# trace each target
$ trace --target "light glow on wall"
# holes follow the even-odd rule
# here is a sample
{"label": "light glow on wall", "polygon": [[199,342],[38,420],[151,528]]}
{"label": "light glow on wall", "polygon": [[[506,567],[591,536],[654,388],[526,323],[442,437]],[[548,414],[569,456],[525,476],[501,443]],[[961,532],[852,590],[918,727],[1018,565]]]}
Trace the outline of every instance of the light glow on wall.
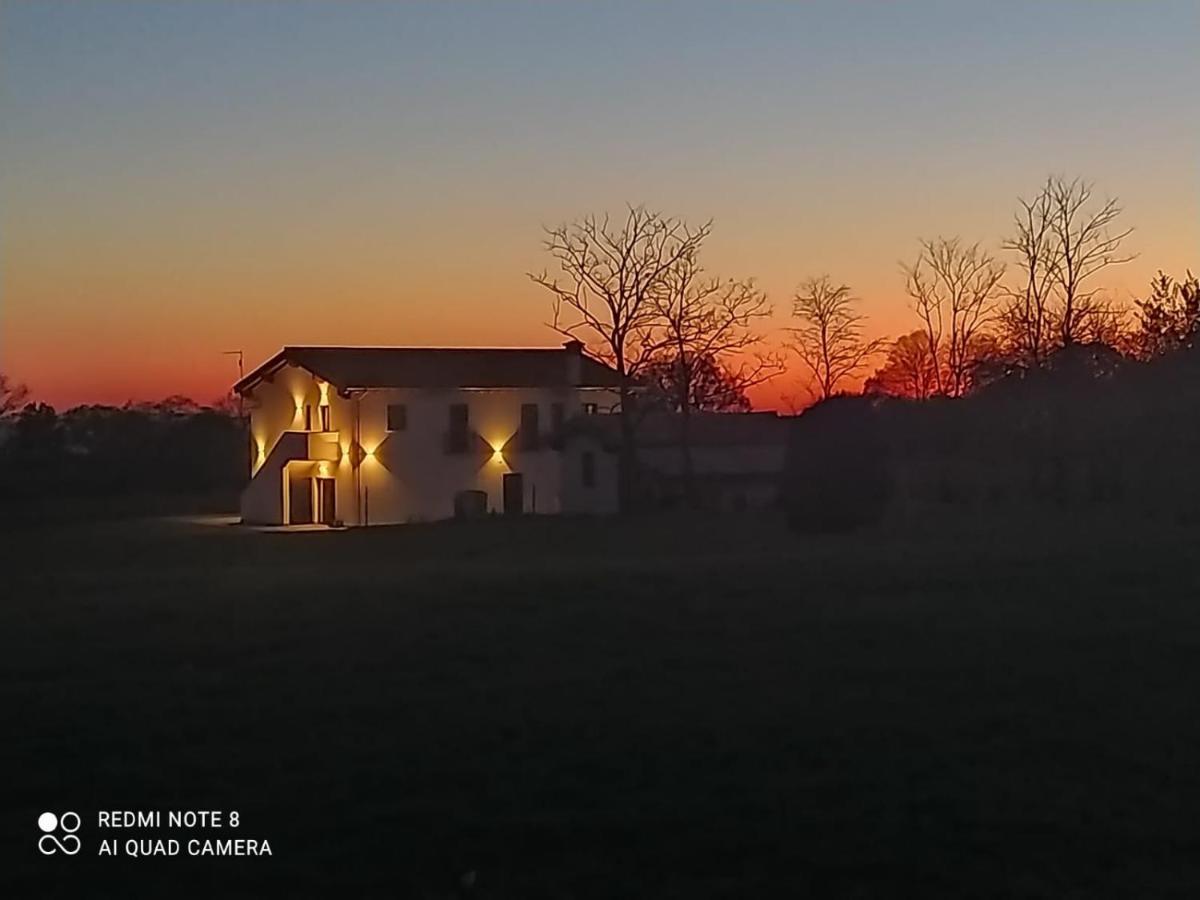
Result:
{"label": "light glow on wall", "polygon": [[490,462],[496,465],[508,465],[504,455],[504,449],[511,440],[511,436],[504,440],[487,440],[488,445],[491,447],[492,451]]}

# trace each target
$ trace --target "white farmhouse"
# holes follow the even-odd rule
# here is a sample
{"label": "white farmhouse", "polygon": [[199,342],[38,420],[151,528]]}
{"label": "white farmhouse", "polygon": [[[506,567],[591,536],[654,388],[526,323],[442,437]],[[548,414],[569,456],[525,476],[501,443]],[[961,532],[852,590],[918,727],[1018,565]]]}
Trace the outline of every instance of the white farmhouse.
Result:
{"label": "white farmhouse", "polygon": [[496,348],[286,347],[238,382],[234,390],[245,399],[250,414],[251,479],[241,498],[242,516],[246,523],[287,525],[305,523],[361,525],[431,520],[496,510],[509,513],[609,512],[615,503],[615,470],[588,455],[561,453],[562,428],[569,418],[610,412],[617,404],[617,372],[585,354],[580,343],[572,340],[559,349]]}

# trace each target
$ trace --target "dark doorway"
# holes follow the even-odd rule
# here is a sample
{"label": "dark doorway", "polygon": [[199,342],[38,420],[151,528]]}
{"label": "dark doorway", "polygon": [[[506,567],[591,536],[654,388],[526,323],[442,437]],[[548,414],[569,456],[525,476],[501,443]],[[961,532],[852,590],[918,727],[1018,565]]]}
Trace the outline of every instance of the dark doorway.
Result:
{"label": "dark doorway", "polygon": [[332,478],[319,478],[317,482],[318,492],[317,496],[318,504],[317,521],[322,524],[333,525],[336,520],[336,481]]}
{"label": "dark doorway", "polygon": [[523,476],[519,473],[506,473],[503,477],[503,510],[506,515],[519,515],[523,513]]}
{"label": "dark doorway", "polygon": [[289,504],[289,524],[311,524],[313,520],[312,497],[312,478],[298,478],[292,477],[290,481]]}

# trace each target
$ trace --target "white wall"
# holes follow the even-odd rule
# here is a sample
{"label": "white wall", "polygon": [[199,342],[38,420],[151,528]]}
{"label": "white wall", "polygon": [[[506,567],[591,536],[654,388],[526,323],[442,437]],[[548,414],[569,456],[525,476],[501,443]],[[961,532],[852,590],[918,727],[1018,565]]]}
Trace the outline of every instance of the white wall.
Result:
{"label": "white wall", "polygon": [[[466,489],[486,491],[489,509],[501,512],[503,475],[512,471],[523,474],[525,512],[556,513],[564,510],[564,455],[543,441],[540,450],[519,450],[516,439],[522,403],[539,404],[539,430],[545,440],[553,428],[552,404],[562,402],[566,419],[581,413],[583,402],[613,403],[610,391],[582,388],[504,389],[370,389],[356,398],[344,399],[331,386],[325,393],[342,458],[320,466],[337,480],[337,517],[347,524],[378,524],[443,519],[453,516],[455,494]],[[254,477],[243,498],[243,517],[248,521],[283,523],[278,504],[266,503],[261,498],[287,497],[277,460],[263,466],[283,432],[304,430],[304,404],[313,406],[313,427],[319,428],[320,381],[304,369],[288,366],[255,387],[250,407],[252,444],[262,451],[250,466]],[[483,439],[471,441],[468,453],[446,452],[450,405],[466,403],[469,409],[469,431]],[[387,431],[387,406],[399,402],[407,407],[406,429],[392,432]],[[352,462],[355,436],[368,454],[357,469]],[[278,486],[262,484],[260,478],[278,482]],[[494,447],[504,448],[503,456],[495,456]]]}
{"label": "white wall", "polygon": [[[619,509],[619,500],[617,454],[609,450],[605,450],[593,435],[578,434],[573,436],[562,454],[563,484],[563,505],[562,512],[570,514],[615,514]],[[589,487],[583,483],[584,455],[590,453],[593,461],[594,484]]]}
{"label": "white wall", "polygon": [[[503,475],[515,471],[523,474],[524,510],[555,514],[561,510],[561,454],[545,442],[552,430],[552,403],[563,403],[566,417],[579,413],[583,401],[578,390],[534,389],[406,389],[402,390],[371,390],[360,400],[361,443],[375,454],[363,463],[360,480],[367,493],[370,523],[399,522],[442,519],[453,516],[455,494],[466,489],[487,492],[489,510],[501,511]],[[446,449],[450,406],[461,402],[469,408],[469,431],[482,440],[471,439],[467,453],[449,453]],[[516,446],[521,407],[526,402],[539,404],[539,428],[544,440],[539,450],[522,451]],[[407,427],[404,431],[387,432],[387,405],[400,402],[407,407]],[[504,448],[503,456],[495,456],[494,448]]]}
{"label": "white wall", "polygon": [[[303,431],[305,423],[304,406],[312,406],[313,427],[319,427],[319,408],[323,395],[317,380],[307,371],[289,366],[277,371],[271,381],[259,382],[247,403],[250,419],[251,447],[249,465],[252,479],[241,497],[242,519],[248,523],[283,524],[287,522],[287,475],[291,460],[307,458],[307,441],[299,441],[292,437],[280,444],[280,440],[286,434]],[[345,404],[331,389],[326,392],[333,417],[338,418],[338,408]]]}

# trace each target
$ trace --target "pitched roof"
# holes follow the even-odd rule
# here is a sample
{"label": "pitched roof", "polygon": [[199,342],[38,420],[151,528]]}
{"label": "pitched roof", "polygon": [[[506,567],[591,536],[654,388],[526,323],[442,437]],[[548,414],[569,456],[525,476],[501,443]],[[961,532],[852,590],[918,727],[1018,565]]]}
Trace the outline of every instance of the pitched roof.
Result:
{"label": "pitched roof", "polygon": [[[341,390],[356,388],[397,388],[466,387],[484,388],[581,386],[610,387],[618,384],[615,370],[582,352],[578,344],[569,342],[561,348],[438,348],[416,347],[332,347],[288,346],[248,374],[233,387],[236,393],[245,393],[261,380],[287,364],[299,366]],[[568,359],[577,352],[580,360],[578,380],[569,379]]]}

